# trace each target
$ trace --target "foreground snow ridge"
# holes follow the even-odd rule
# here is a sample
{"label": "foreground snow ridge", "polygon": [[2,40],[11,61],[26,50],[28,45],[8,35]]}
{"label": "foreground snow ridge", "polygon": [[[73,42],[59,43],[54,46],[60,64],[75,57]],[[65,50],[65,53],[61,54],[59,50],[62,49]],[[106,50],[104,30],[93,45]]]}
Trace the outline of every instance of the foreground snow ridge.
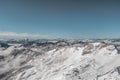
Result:
{"label": "foreground snow ridge", "polygon": [[56,42],[54,43],[50,42],[52,43],[47,43],[35,44],[35,43],[31,45],[17,44],[10,45],[8,48],[5,48],[1,47],[0,52],[0,80],[120,80],[120,54],[119,56],[118,51],[115,46],[116,45],[106,43],[104,42],[98,42],[80,43],[70,44],[70,42],[66,43],[67,42]]}

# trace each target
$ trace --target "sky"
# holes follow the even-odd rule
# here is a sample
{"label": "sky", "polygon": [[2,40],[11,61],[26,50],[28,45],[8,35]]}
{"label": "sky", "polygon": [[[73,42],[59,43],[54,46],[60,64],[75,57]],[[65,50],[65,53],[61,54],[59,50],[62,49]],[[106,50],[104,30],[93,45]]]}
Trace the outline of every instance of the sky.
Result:
{"label": "sky", "polygon": [[3,37],[11,37],[13,38],[18,37],[37,38],[75,38],[73,39],[80,38],[120,38],[120,0],[0,0],[0,38]]}

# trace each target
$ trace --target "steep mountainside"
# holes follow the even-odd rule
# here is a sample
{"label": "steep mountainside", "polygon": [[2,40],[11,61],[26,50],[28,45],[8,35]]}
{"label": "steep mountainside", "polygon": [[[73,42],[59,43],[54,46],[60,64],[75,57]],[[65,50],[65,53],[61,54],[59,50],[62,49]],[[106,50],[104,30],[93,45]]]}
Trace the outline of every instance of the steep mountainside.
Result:
{"label": "steep mountainside", "polygon": [[29,44],[31,45],[17,44],[9,45],[8,48],[1,47],[0,50],[0,80],[120,80],[120,54],[118,54],[118,50],[116,48],[113,44],[108,44],[104,42],[92,42],[84,43],[86,42],[73,43],[75,44],[68,42],[58,42],[52,43],[42,43],[38,45],[39,44]]}

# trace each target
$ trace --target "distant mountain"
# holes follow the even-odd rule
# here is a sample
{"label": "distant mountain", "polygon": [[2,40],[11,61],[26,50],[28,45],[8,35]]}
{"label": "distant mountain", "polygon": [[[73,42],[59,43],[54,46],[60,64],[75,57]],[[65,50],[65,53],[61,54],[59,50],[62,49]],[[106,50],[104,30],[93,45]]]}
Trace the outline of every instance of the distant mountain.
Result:
{"label": "distant mountain", "polygon": [[119,55],[120,47],[120,41],[118,40],[100,40],[96,39],[92,40],[31,40],[25,39],[27,40],[1,40],[0,43],[0,80],[120,80],[120,53]]}

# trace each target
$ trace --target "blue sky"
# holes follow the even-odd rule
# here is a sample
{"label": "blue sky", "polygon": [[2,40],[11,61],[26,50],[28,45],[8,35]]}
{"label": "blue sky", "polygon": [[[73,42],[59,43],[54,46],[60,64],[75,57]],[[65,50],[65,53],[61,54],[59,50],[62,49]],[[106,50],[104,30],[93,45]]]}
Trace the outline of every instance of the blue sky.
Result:
{"label": "blue sky", "polygon": [[61,0],[50,0],[52,1],[47,0],[43,1],[44,0],[10,0],[0,0],[0,36],[7,36],[2,34],[8,33],[6,34],[13,32],[11,33],[21,34],[25,33],[33,35],[47,35],[52,37],[61,38],[120,38],[120,1],[113,0],[113,1],[104,0],[98,1],[100,0],[90,0],[92,1],[86,0]]}

